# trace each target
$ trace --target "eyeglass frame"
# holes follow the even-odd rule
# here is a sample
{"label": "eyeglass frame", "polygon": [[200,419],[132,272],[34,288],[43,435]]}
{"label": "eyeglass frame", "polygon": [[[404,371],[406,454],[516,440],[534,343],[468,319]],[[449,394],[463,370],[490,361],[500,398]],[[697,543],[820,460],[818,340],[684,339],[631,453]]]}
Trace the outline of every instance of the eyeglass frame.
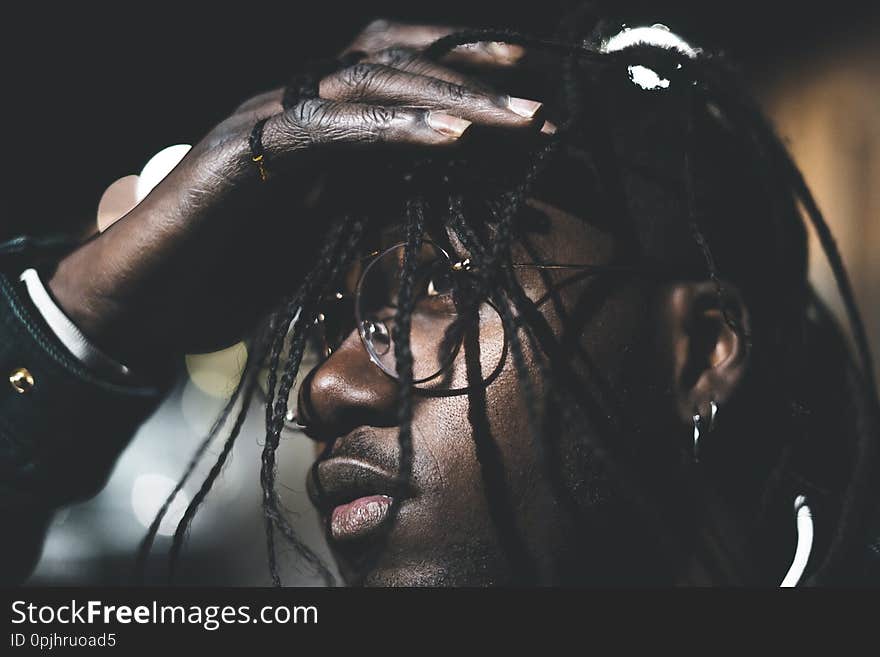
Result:
{"label": "eyeglass frame", "polygon": [[[673,268],[647,264],[643,265],[612,264],[602,265],[575,263],[512,262],[510,266],[522,269],[553,270],[576,270],[587,276],[602,274],[669,274],[678,270]],[[358,302],[366,275],[373,264],[393,251],[407,246],[407,242],[399,242],[381,250],[376,250],[358,259],[360,263],[367,262],[359,276],[353,295],[336,290],[335,297],[341,300],[345,295],[354,297],[354,314],[361,345],[373,364],[388,376],[394,379],[399,379],[397,374],[390,372],[368,345]],[[433,240],[424,239],[421,244],[428,244],[435,248],[449,263],[450,270],[454,272],[473,272],[476,268],[469,257],[454,261],[449,252]],[[413,382],[413,384],[422,383],[436,378],[447,370],[461,347],[459,343],[448,364],[431,376]],[[327,341],[326,330],[322,329],[322,358],[325,360],[333,354],[334,348],[330,347]],[[324,311],[319,309],[318,316],[315,320],[315,324],[324,324]],[[551,290],[537,301],[534,305],[542,305],[552,294]],[[480,303],[486,303],[499,312],[489,300],[484,300]],[[692,275],[693,272],[681,270],[682,275]],[[326,298],[319,301],[319,308],[326,303]]]}
{"label": "eyeglass frame", "polygon": [[[510,265],[515,268],[545,270],[574,270],[579,271],[586,276],[611,273],[634,274],[671,273],[671,268],[658,266],[611,264],[605,265],[562,263],[531,263],[515,262]],[[368,345],[364,325],[364,321],[360,314],[359,300],[366,275],[374,263],[394,251],[407,246],[407,242],[399,242],[381,251],[377,250],[359,258],[360,263],[368,261],[360,274],[354,290],[354,311],[356,326],[361,344],[373,364],[389,377],[399,380],[398,375],[389,371],[374,352]],[[433,240],[423,238],[422,243],[431,245],[449,262],[450,270],[457,273],[474,271],[475,267],[470,258],[454,261],[447,251]],[[413,381],[413,385],[434,379],[446,371],[460,348],[459,343],[448,364],[437,372],[426,378]],[[323,341],[322,356],[324,360],[331,356],[334,349],[328,346],[326,335],[326,330],[322,330]],[[315,324],[324,323],[324,312],[320,309]],[[337,290],[334,295],[338,301],[347,294]],[[545,302],[552,292],[548,293],[535,303],[539,305]],[[499,312],[489,300],[482,300],[493,308],[495,312]],[[319,308],[326,302],[324,298],[319,304]]]}

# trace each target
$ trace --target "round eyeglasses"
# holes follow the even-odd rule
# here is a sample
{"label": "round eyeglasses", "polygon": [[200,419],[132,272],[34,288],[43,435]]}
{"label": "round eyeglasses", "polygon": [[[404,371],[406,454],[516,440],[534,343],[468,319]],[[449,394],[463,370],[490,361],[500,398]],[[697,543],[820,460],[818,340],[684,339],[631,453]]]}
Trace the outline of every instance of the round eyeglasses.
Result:
{"label": "round eyeglasses", "polygon": [[[473,276],[462,263],[455,263],[444,249],[432,241],[424,240],[416,256],[414,271],[410,320],[410,347],[413,358],[413,383],[418,386],[441,389],[465,387],[468,352],[479,362],[481,376],[486,379],[499,369],[507,349],[501,317],[492,304],[472,297],[475,282]],[[355,330],[371,361],[390,377],[398,378],[394,339],[397,334],[396,319],[406,244],[401,243],[359,261],[333,289],[333,293],[323,301],[318,317],[322,354],[326,358],[342,346]]]}
{"label": "round eyeglasses", "polygon": [[[414,270],[410,334],[410,345],[413,358],[413,383],[420,388],[463,390],[472,385],[475,373],[486,382],[497,376],[506,357],[507,341],[500,313],[489,300],[476,298],[475,266],[467,259],[455,262],[441,246],[426,238],[417,254]],[[327,358],[356,332],[371,361],[390,377],[399,378],[395,352],[396,319],[406,243],[398,243],[380,252],[374,252],[356,262],[332,288],[334,293],[323,299],[317,321],[322,357]],[[649,266],[540,263],[512,263],[513,267],[546,270],[577,270],[578,274],[571,281],[596,274],[632,274],[659,273],[667,270]],[[545,296],[535,303],[540,306],[549,296]]]}

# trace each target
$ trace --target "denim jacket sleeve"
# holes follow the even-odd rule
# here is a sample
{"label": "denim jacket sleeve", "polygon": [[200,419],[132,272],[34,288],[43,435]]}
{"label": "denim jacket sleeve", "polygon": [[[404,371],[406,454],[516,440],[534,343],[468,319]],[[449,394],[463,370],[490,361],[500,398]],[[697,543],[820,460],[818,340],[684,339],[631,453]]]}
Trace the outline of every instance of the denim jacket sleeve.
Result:
{"label": "denim jacket sleeve", "polygon": [[7,529],[6,540],[0,542],[0,583],[19,583],[29,575],[39,556],[48,523],[53,511],[62,505],[94,495],[103,487],[117,458],[142,422],[154,409],[166,391],[167,385],[144,385],[121,383],[92,372],[67,351],[44,322],[11,270],[0,271],[0,521]]}

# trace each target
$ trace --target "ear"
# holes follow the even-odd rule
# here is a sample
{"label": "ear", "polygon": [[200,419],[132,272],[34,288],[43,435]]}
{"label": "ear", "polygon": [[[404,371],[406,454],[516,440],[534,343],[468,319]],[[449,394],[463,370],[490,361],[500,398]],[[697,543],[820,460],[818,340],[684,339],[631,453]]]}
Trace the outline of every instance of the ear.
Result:
{"label": "ear", "polygon": [[715,285],[711,282],[687,282],[674,284],[670,289],[667,308],[671,331],[673,362],[674,389],[678,414],[685,423],[691,423],[695,413],[707,418],[712,400],[722,409],[733,395],[743,379],[749,360],[750,317],[738,289],[728,284],[723,284],[724,298],[723,308]]}

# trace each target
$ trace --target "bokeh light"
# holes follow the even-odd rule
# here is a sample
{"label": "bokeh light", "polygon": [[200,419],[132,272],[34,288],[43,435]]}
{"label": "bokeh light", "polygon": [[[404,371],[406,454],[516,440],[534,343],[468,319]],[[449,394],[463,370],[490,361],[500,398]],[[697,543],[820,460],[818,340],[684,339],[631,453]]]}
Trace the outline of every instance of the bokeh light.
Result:
{"label": "bokeh light", "polygon": [[188,144],[179,144],[165,148],[150,159],[141,172],[137,185],[137,202],[141,201],[160,182],[173,170],[191,148]]}
{"label": "bokeh light", "polygon": [[226,398],[230,396],[242,373],[247,360],[247,348],[244,343],[240,342],[228,348],[217,352],[194,355],[189,355],[185,357],[186,368],[191,381],[204,393],[214,398]]}
{"label": "bokeh light", "polygon": [[139,177],[135,175],[129,175],[115,181],[106,189],[99,202],[97,216],[97,222],[98,230],[102,232],[130,211],[138,203],[137,188]]}
{"label": "bokeh light", "polygon": [[[144,528],[148,528],[154,519],[161,506],[175,486],[175,480],[162,474],[150,473],[138,476],[133,483],[131,497],[131,502],[136,518]],[[189,502],[189,497],[182,489],[176,496],[160,524],[158,534],[165,536],[169,536],[173,534]]]}

